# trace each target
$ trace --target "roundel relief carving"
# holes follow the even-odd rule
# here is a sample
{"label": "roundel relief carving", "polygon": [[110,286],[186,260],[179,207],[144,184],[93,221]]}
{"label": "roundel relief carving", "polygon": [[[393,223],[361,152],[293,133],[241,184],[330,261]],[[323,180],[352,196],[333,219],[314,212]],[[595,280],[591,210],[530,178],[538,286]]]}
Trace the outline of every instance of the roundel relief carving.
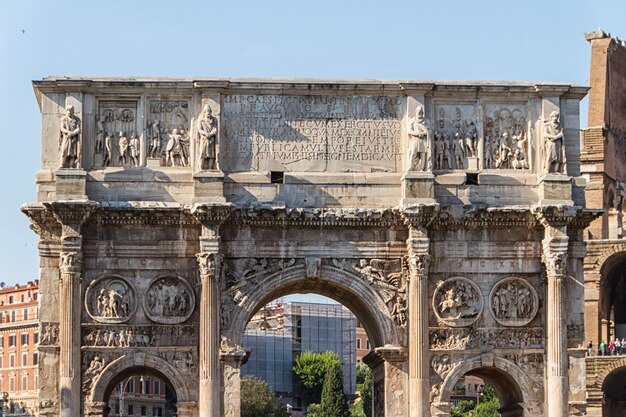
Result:
{"label": "roundel relief carving", "polygon": [[147,316],[152,320],[159,323],[170,324],[175,324],[185,322],[191,315],[195,306],[195,297],[192,289],[185,279],[175,276],[168,276],[155,279],[151,284],[144,299],[144,309]]}
{"label": "roundel relief carving", "polygon": [[489,299],[490,303],[491,312],[496,321],[501,324],[507,326],[524,326],[531,322],[537,314],[539,302],[537,293],[534,287],[526,280],[519,278],[512,277],[506,278],[496,284],[491,291]]}
{"label": "roundel relief carving", "polygon": [[470,325],[476,321],[482,312],[483,306],[483,300],[481,291],[475,283],[465,278],[459,277],[455,277],[440,283],[436,288],[434,292],[433,303],[433,309],[440,322],[452,327],[462,327]]}
{"label": "roundel relief carving", "polygon": [[86,291],[85,298],[85,308],[90,317],[95,321],[103,323],[122,323],[128,321],[133,314],[136,308],[136,301],[135,292],[131,285],[121,277],[115,276],[109,276],[98,279],[90,284]]}

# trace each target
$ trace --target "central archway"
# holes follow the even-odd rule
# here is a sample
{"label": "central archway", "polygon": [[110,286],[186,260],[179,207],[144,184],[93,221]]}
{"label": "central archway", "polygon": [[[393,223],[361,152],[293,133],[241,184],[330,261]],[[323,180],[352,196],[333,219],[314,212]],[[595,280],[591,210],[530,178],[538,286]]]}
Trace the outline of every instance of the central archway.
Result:
{"label": "central archway", "polygon": [[626,385],[623,383],[626,378],[626,366],[622,366],[612,370],[605,378],[602,385],[603,398],[602,417],[623,417],[626,406]]}

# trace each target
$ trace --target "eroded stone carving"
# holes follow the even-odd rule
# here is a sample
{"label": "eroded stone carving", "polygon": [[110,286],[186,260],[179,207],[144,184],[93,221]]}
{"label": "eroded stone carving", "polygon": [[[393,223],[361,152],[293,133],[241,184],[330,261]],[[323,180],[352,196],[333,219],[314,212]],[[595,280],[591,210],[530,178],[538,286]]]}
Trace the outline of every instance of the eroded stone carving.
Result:
{"label": "eroded stone carving", "polygon": [[150,126],[150,133],[149,156],[151,158],[159,158],[161,153],[161,139],[162,133],[159,120],[154,120]]}
{"label": "eroded stone carving", "polygon": [[118,141],[118,150],[119,154],[118,163],[119,166],[126,166],[128,159],[128,149],[129,145],[127,135],[122,131],[120,131]]}
{"label": "eroded stone carving", "polygon": [[159,356],[169,363],[182,372],[189,372],[196,368],[196,360],[192,352],[173,352],[169,351],[167,352],[160,352]]}
{"label": "eroded stone carving", "polygon": [[136,299],[135,292],[130,284],[120,277],[104,277],[91,283],[85,294],[85,307],[87,312],[91,318],[98,322],[107,323],[120,323],[128,321],[136,308]]}
{"label": "eroded stone carving", "polygon": [[416,111],[415,116],[409,120],[407,129],[408,137],[408,146],[406,170],[423,172],[431,168],[430,153],[431,127],[430,120],[424,117],[424,106],[418,105]]}
{"label": "eroded stone carving", "polygon": [[129,152],[131,159],[131,165],[137,168],[140,164],[140,147],[139,140],[133,131],[129,144]]}
{"label": "eroded stone carving", "polygon": [[[94,353],[92,357],[91,355],[86,355],[83,359],[84,362],[88,362],[83,378],[82,383],[82,390],[83,394],[88,394],[91,390],[93,382],[103,370],[105,366],[105,362],[99,353]],[[91,360],[88,359],[91,356]]]}
{"label": "eroded stone carving", "polygon": [[433,356],[431,363],[432,368],[435,373],[443,380],[451,370],[453,368],[453,364],[449,355],[445,354],[440,356],[438,355]]}
{"label": "eroded stone carving", "polygon": [[193,291],[187,282],[182,278],[175,276],[169,276],[156,279],[150,286],[144,299],[144,309],[148,317],[152,320],[159,323],[174,324],[181,323],[187,320],[191,315],[195,306],[195,299]]}
{"label": "eroded stone carving", "polygon": [[434,293],[433,302],[433,309],[438,319],[445,324],[454,327],[460,327],[467,326],[475,322],[478,318],[483,309],[482,295],[478,286],[468,279],[457,277],[439,283]]}
{"label": "eroded stone carving", "polygon": [[73,251],[71,252],[62,252],[60,255],[60,272],[63,274],[80,273],[82,266],[82,254],[79,252]]}
{"label": "eroded stone carving", "polygon": [[[132,158],[129,140],[126,133],[135,132],[137,128],[136,123],[137,103],[134,101],[127,101],[107,100],[98,102],[99,111],[96,117],[96,145],[95,154],[97,157],[94,162],[96,166],[106,167],[111,166],[121,166],[119,167],[134,165]],[[137,152],[139,152],[139,147],[137,142]]]}
{"label": "eroded stone carving", "polygon": [[80,168],[80,141],[81,125],[80,120],[74,113],[74,106],[68,105],[65,110],[65,115],[61,118],[60,125],[60,138],[59,151],[60,159],[59,168]]}
{"label": "eroded stone carving", "polygon": [[531,322],[536,315],[539,302],[537,292],[528,281],[520,278],[507,278],[498,282],[493,288],[490,295],[490,304],[492,315],[498,323],[508,326],[524,326]]}
{"label": "eroded stone carving", "polygon": [[177,326],[108,326],[94,325],[94,326],[83,326],[83,345],[90,347],[102,347],[117,348],[138,347],[187,345],[196,343],[194,339],[196,335],[194,326],[179,325]]}
{"label": "eroded stone carving", "polygon": [[[184,131],[190,127],[189,106],[188,101],[184,100],[150,100],[150,118],[153,122],[151,133],[153,143],[151,147],[151,157],[155,157],[160,150],[160,166],[175,166],[184,167],[189,166],[189,135]],[[161,141],[158,147],[155,145],[157,140]]]}
{"label": "eroded stone carving", "polygon": [[59,328],[58,324],[52,323],[41,323],[40,335],[41,333],[40,345],[56,345],[58,342]]}
{"label": "eroded stone carving", "polygon": [[198,159],[201,169],[206,170],[214,170],[218,169],[217,164],[217,157],[216,150],[218,130],[217,119],[212,116],[212,110],[209,104],[204,106],[203,112],[197,124],[197,131],[198,139],[197,143],[198,149]]}
{"label": "eroded stone carving", "polygon": [[484,120],[485,132],[484,157],[484,167],[487,169],[529,169],[528,133],[524,113],[524,107],[521,105],[509,105],[505,107],[501,106],[488,105]]}
{"label": "eroded stone carving", "polygon": [[544,121],[543,132],[545,156],[545,172],[550,173],[566,173],[565,170],[566,158],[563,143],[564,136],[563,129],[560,125],[560,113],[557,111],[552,111],[548,120]]}
{"label": "eroded stone carving", "polygon": [[476,124],[475,110],[473,105],[460,105],[456,106],[440,105],[436,107],[438,117],[437,130],[435,133],[435,169],[455,169],[459,170],[468,168],[468,164],[467,157],[475,158],[477,149],[478,135]]}
{"label": "eroded stone carving", "polygon": [[509,349],[530,348],[543,349],[543,328],[510,328],[450,329],[430,329],[430,349],[453,350],[472,349],[476,348],[483,349],[492,349],[496,348]]}

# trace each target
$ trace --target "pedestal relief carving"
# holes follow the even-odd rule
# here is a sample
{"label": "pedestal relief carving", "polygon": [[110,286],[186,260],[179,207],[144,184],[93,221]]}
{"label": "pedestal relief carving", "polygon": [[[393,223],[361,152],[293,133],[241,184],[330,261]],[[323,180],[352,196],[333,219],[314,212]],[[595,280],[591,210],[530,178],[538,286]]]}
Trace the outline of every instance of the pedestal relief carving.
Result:
{"label": "pedestal relief carving", "polygon": [[529,169],[530,156],[529,152],[528,127],[526,122],[524,105],[509,104],[505,105],[493,105],[487,104],[484,121],[485,131],[484,156],[484,168],[489,169]]}
{"label": "pedestal relief carving", "polygon": [[[188,100],[150,100],[151,137],[150,154],[152,158],[160,157],[160,166],[177,166],[184,167],[189,166],[189,158],[190,160],[189,148],[190,138],[188,132],[190,124],[189,105]],[[162,141],[157,145],[158,140]]]}
{"label": "pedestal relief carving", "polygon": [[80,158],[81,148],[81,123],[79,118],[74,113],[74,106],[68,105],[65,110],[65,115],[61,117],[60,124],[60,131],[59,154],[60,158],[59,165],[60,168],[81,168]]}
{"label": "pedestal relief carving", "polygon": [[523,279],[511,277],[499,281],[493,288],[489,296],[490,304],[490,310],[495,320],[499,323],[506,326],[524,326],[531,322],[537,314],[539,303],[537,292],[529,282]]}
{"label": "pedestal relief carving", "polygon": [[452,278],[438,284],[434,292],[432,307],[439,321],[451,327],[461,327],[468,326],[476,321],[481,313],[483,308],[482,293],[476,284],[465,278],[458,277]]}
{"label": "pedestal relief carving", "polygon": [[55,323],[41,323],[40,335],[41,333],[40,345],[56,345],[58,342],[59,329],[59,325]]}
{"label": "pedestal relief carving", "polygon": [[87,289],[85,295],[85,308],[90,317],[95,321],[102,323],[122,323],[128,321],[135,311],[137,306],[135,292],[131,285],[121,277],[105,277],[92,282]]}
{"label": "pedestal relief carving", "polygon": [[549,117],[549,119],[543,122],[544,157],[544,172],[549,173],[561,173],[566,174],[565,166],[566,162],[565,151],[563,143],[564,137],[563,129],[560,122],[560,113],[556,111],[552,111]]}
{"label": "pedestal relief carving", "polygon": [[174,276],[163,277],[158,278],[151,283],[144,299],[144,309],[147,316],[152,320],[158,323],[171,324],[177,324],[185,321],[192,315],[195,305],[195,298],[194,293],[187,281],[180,277]]}

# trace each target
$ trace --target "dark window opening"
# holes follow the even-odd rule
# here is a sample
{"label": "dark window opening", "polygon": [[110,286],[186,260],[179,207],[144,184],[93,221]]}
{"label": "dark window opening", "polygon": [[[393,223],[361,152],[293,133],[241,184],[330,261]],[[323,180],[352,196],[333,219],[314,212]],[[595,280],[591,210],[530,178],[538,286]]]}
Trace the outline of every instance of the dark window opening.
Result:
{"label": "dark window opening", "polygon": [[466,185],[478,185],[478,173],[467,173],[466,176]]}
{"label": "dark window opening", "polygon": [[284,172],[278,171],[271,171],[270,173],[270,177],[271,183],[276,184],[284,184]]}

